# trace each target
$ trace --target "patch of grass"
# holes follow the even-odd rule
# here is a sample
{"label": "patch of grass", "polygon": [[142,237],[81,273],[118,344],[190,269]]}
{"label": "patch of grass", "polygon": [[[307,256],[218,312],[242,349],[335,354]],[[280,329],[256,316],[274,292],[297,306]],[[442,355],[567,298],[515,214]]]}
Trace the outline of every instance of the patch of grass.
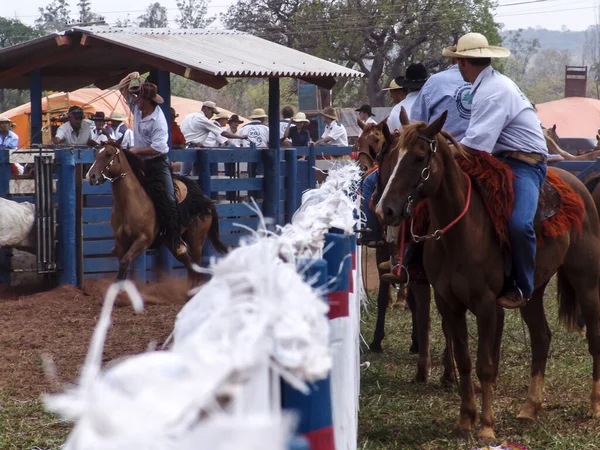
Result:
{"label": "patch of grass", "polygon": [[33,449],[54,450],[59,450],[71,428],[71,424],[62,421],[52,414],[46,412],[40,400],[18,400],[8,392],[3,392],[0,396],[1,407],[0,412],[0,449],[5,450],[29,450]]}
{"label": "patch of grass", "polygon": [[[466,441],[453,438],[450,433],[458,418],[460,401],[456,385],[446,390],[440,385],[441,359],[444,342],[437,310],[432,307],[431,339],[432,369],[428,385],[412,382],[416,369],[416,356],[409,354],[411,324],[409,311],[394,309],[388,312],[383,354],[379,355],[364,351],[360,359],[371,362],[370,369],[362,369],[359,426],[359,448],[363,450],[416,449],[473,449],[486,445],[473,439]],[[548,321],[553,334],[547,370],[544,407],[535,423],[526,425],[515,419],[526,396],[529,381],[530,359],[529,337],[517,311],[507,311],[503,341],[499,384],[495,393],[494,405],[497,445],[506,440],[518,443],[532,450],[600,449],[600,420],[593,420],[587,417],[590,402],[592,363],[587,347],[587,342],[574,333],[568,333],[557,323],[556,286],[553,281],[548,287],[545,300]],[[372,336],[376,315],[375,301],[371,301],[371,310],[363,314],[362,334],[369,343]],[[470,341],[474,373],[477,330],[472,316],[469,314]]]}

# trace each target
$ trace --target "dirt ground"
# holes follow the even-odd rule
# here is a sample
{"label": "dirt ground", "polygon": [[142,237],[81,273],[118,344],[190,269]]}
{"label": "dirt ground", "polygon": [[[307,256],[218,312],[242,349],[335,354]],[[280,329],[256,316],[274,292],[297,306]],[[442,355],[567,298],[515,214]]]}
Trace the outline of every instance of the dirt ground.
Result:
{"label": "dirt ground", "polygon": [[[31,292],[31,288],[24,287],[0,290],[0,373],[0,390],[14,398],[30,399],[39,398],[40,393],[52,391],[75,381],[85,356],[110,280],[89,280],[82,291],[70,286],[62,286],[46,292]],[[185,300],[187,288],[185,280],[169,280],[162,283],[143,286],[142,294],[145,300],[169,299],[168,303],[147,305],[143,313],[135,314],[130,306],[116,307],[113,316],[113,324],[109,332],[104,355],[105,362],[127,355],[145,351],[151,343],[162,343],[172,331],[176,315]],[[51,357],[56,367],[57,382],[53,382],[45,375],[42,361],[45,355]]]}
{"label": "dirt ground", "polygon": [[[48,291],[36,292],[33,286],[21,286],[14,288],[0,287],[0,373],[0,389],[12,397],[27,399],[39,398],[40,393],[56,390],[62,385],[76,381],[78,371],[84,360],[106,291],[111,280],[87,280],[83,290],[68,286],[61,286]],[[187,285],[184,280],[168,280],[161,283],[153,283],[140,288],[145,300],[154,303],[147,305],[144,312],[138,315],[128,305],[116,308],[113,314],[113,324],[109,332],[104,355],[104,363],[120,357],[145,351],[153,343],[162,343],[173,329],[175,317],[186,299]],[[366,272],[366,286],[370,289],[376,288],[378,283],[373,249],[369,249],[367,257],[363,259],[363,268]],[[50,380],[44,373],[43,358],[50,356],[56,367],[57,380]]]}

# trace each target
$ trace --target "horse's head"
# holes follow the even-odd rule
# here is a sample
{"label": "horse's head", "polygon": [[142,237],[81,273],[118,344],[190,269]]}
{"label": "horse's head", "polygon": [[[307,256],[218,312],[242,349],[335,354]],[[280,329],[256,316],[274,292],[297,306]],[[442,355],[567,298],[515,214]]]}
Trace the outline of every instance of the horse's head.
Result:
{"label": "horse's head", "polygon": [[123,164],[126,159],[123,155],[123,151],[118,148],[118,146],[111,144],[107,144],[95,153],[95,160],[93,164],[86,175],[86,179],[90,185],[100,185],[108,180],[112,182],[123,177],[127,169],[124,169]]}
{"label": "horse's head", "polygon": [[385,146],[390,136],[389,130],[385,121],[383,121],[378,124],[368,123],[370,124],[364,124],[360,121],[359,126],[362,124],[362,133],[356,142],[354,151],[358,153],[358,158],[359,164],[362,170],[367,171],[377,164],[377,157]]}
{"label": "horse's head", "polygon": [[436,192],[442,182],[443,170],[442,153],[438,151],[442,145],[450,153],[445,138],[439,135],[447,117],[446,111],[440,117],[430,124],[419,122],[410,124],[404,117],[402,121],[403,129],[398,145],[398,155],[396,164],[377,207],[377,214],[384,223],[395,227],[411,215],[413,207],[422,199],[430,196]]}
{"label": "horse's head", "polygon": [[544,135],[548,137],[553,140],[556,144],[559,144],[560,140],[560,139],[556,131],[557,127],[556,123],[550,128],[545,128],[544,131]]}

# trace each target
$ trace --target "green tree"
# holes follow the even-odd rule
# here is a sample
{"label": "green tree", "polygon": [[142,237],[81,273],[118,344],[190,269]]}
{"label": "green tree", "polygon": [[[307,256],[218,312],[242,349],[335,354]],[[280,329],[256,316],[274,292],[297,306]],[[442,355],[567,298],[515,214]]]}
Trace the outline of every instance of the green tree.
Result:
{"label": "green tree", "polygon": [[421,60],[429,69],[441,69],[449,63],[440,56],[442,48],[456,41],[459,36],[472,28],[486,35],[492,44],[499,43],[498,25],[494,22],[490,10],[492,4],[490,0],[424,0],[417,2],[410,0],[316,0],[309,2],[301,0],[238,0],[221,18],[227,27],[248,32],[296,49],[360,70],[367,76],[364,80],[339,80],[334,92],[338,104],[356,104],[356,96],[367,97],[373,106],[385,105],[388,99],[381,90],[394,77],[402,74],[408,64]]}
{"label": "green tree", "polygon": [[168,27],[167,9],[161,5],[157,2],[156,2],[149,5],[145,13],[138,17],[138,26],[144,28],[164,28]]}
{"label": "green tree", "polygon": [[43,8],[42,7],[38,8],[40,15],[35,21],[35,25],[38,30],[49,32],[61,31],[67,28],[70,20],[70,14],[71,12],[67,0],[54,0]]}
{"label": "green tree", "polygon": [[127,15],[124,19],[118,18],[116,21],[115,26],[119,28],[123,28],[130,27],[134,26],[133,22],[130,18],[129,14],[127,14]]}
{"label": "green tree", "polygon": [[503,66],[505,74],[519,85],[523,85],[530,63],[541,47],[540,43],[538,39],[524,39],[522,35],[523,29],[514,31],[510,31],[508,35],[504,40],[505,46],[511,50],[510,60]]}
{"label": "green tree", "polygon": [[[42,36],[43,32],[30,27],[15,19],[0,17],[0,48],[7,47],[21,43]],[[5,111],[28,101],[28,92],[14,89],[0,89],[0,111]]]}
{"label": "green tree", "polygon": [[211,25],[216,20],[215,16],[207,17],[207,8],[208,4],[207,0],[177,0],[176,4],[179,10],[180,15],[176,19],[177,24],[182,28],[205,28]]}
{"label": "green tree", "polygon": [[81,23],[88,23],[98,21],[102,19],[97,13],[92,12],[91,7],[91,0],[79,0],[77,4],[77,9],[79,14],[78,21]]}

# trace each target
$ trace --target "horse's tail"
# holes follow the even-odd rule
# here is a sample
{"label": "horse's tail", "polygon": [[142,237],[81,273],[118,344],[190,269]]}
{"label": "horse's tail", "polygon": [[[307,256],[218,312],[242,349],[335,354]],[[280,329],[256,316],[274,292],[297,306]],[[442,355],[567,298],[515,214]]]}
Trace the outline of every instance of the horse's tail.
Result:
{"label": "horse's tail", "polygon": [[577,319],[581,312],[576,300],[575,290],[561,269],[557,273],[557,295],[559,306],[559,322],[569,330],[574,330],[577,326]]}
{"label": "horse's tail", "polygon": [[228,247],[220,240],[219,233],[219,217],[214,203],[211,203],[210,207],[212,218],[212,222],[208,232],[208,238],[215,250],[219,253],[224,254],[228,252]]}

